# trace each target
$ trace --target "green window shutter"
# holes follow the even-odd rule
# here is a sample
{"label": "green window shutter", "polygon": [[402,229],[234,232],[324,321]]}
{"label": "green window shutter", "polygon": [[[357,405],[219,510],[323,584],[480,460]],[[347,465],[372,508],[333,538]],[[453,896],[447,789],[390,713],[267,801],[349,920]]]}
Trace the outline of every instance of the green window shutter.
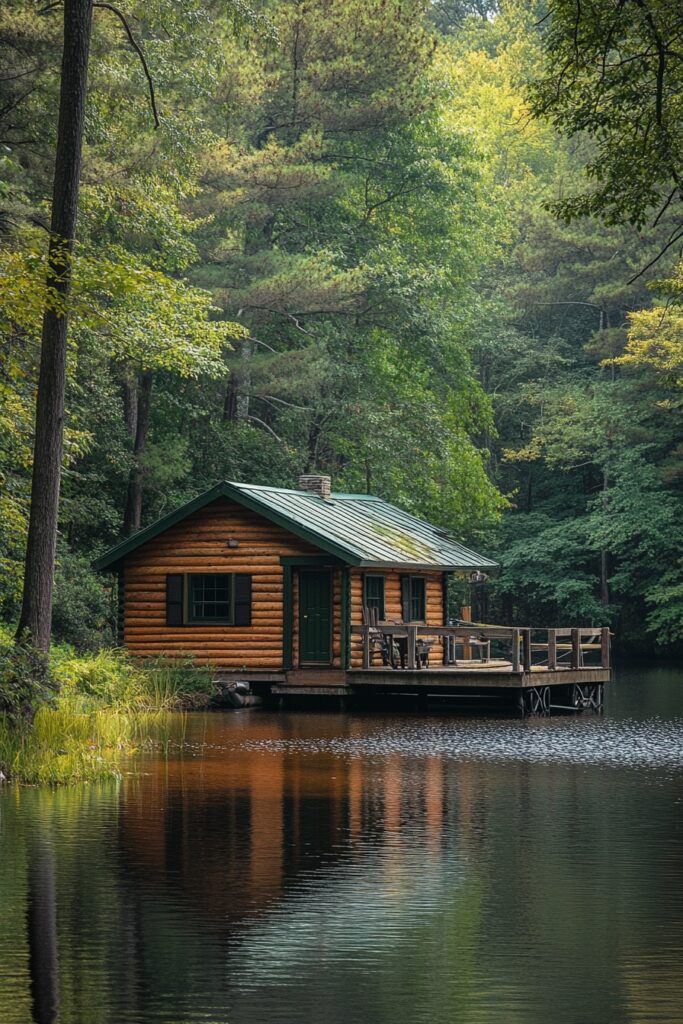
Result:
{"label": "green window shutter", "polygon": [[252,574],[236,574],[234,578],[234,624],[241,626],[251,626],[252,604]]}
{"label": "green window shutter", "polygon": [[401,596],[402,618],[404,622],[410,622],[411,618],[411,593],[410,578],[407,574],[400,577]]}
{"label": "green window shutter", "polygon": [[166,625],[173,626],[183,625],[183,603],[184,581],[183,574],[166,574]]}

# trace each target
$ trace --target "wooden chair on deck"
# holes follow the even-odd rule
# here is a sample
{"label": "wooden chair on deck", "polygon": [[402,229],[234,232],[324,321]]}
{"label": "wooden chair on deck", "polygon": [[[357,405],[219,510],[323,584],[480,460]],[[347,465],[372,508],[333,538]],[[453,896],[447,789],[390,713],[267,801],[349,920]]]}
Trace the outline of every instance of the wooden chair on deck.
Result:
{"label": "wooden chair on deck", "polygon": [[434,639],[418,638],[416,645],[416,665],[420,668],[429,668],[429,659],[430,653],[434,644]]}
{"label": "wooden chair on deck", "polygon": [[386,642],[383,633],[378,627],[378,613],[377,609],[363,606],[362,611],[363,624],[370,627],[370,666],[372,668],[373,658],[376,653],[380,654],[383,666],[388,664],[388,654]]}

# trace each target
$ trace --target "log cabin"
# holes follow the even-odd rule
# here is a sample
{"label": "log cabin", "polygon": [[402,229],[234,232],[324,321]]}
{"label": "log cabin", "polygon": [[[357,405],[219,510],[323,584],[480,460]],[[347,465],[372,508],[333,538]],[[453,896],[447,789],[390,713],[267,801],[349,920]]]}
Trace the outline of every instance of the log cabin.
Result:
{"label": "log cabin", "polygon": [[[235,676],[254,683],[344,681],[348,671],[362,667],[368,656],[357,628],[369,622],[389,624],[443,627],[447,624],[447,582],[450,573],[473,574],[494,568],[497,564],[462,545],[448,533],[372,495],[333,492],[327,475],[302,475],[296,490],[224,481],[110,550],[97,560],[95,568],[118,574],[120,640],[134,656],[184,656],[215,668],[218,674]],[[443,647],[436,646],[430,654],[432,666],[444,662]],[[393,642],[384,649],[384,665],[398,648]]]}

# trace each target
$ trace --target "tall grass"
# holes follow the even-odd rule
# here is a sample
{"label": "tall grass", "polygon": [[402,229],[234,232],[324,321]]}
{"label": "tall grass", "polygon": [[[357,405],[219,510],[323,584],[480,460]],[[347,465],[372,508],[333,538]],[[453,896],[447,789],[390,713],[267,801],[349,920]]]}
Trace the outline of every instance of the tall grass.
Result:
{"label": "tall grass", "polygon": [[[30,725],[18,724],[6,715],[0,715],[0,770],[6,779],[32,784],[50,783],[57,784],[120,777],[121,754],[145,746],[160,746],[167,749],[172,739],[182,741],[185,721],[167,713],[207,705],[211,695],[211,672],[186,662],[159,659],[142,663],[132,661],[124,650],[102,650],[95,654],[78,654],[68,646],[55,646],[50,655],[50,677],[59,689],[52,704],[41,707]],[[0,629],[0,645],[11,639],[6,629]]]}
{"label": "tall grass", "polygon": [[73,651],[58,649],[52,657],[51,671],[52,677],[59,687],[60,703],[66,703],[75,710],[88,711],[103,707],[115,707],[121,710],[140,711],[172,710],[205,705],[210,698],[212,687],[210,670],[195,666],[190,662],[177,659],[148,659],[144,663],[133,662],[122,649],[105,649],[95,654],[78,656]]}

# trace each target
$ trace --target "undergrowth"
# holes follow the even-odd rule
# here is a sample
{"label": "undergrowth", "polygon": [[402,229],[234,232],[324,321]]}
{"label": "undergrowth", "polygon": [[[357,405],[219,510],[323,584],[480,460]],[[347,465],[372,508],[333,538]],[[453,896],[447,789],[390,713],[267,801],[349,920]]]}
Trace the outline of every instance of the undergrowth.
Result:
{"label": "undergrowth", "polygon": [[[142,663],[133,661],[122,649],[105,649],[93,654],[80,654],[66,644],[52,647],[46,669],[37,674],[29,652],[17,649],[8,627],[0,625],[0,778],[32,784],[89,781],[119,777],[121,753],[145,746],[168,745],[173,727],[166,713],[207,705],[211,695],[211,672],[186,662],[157,659]],[[26,711],[32,700],[33,712]]]}

